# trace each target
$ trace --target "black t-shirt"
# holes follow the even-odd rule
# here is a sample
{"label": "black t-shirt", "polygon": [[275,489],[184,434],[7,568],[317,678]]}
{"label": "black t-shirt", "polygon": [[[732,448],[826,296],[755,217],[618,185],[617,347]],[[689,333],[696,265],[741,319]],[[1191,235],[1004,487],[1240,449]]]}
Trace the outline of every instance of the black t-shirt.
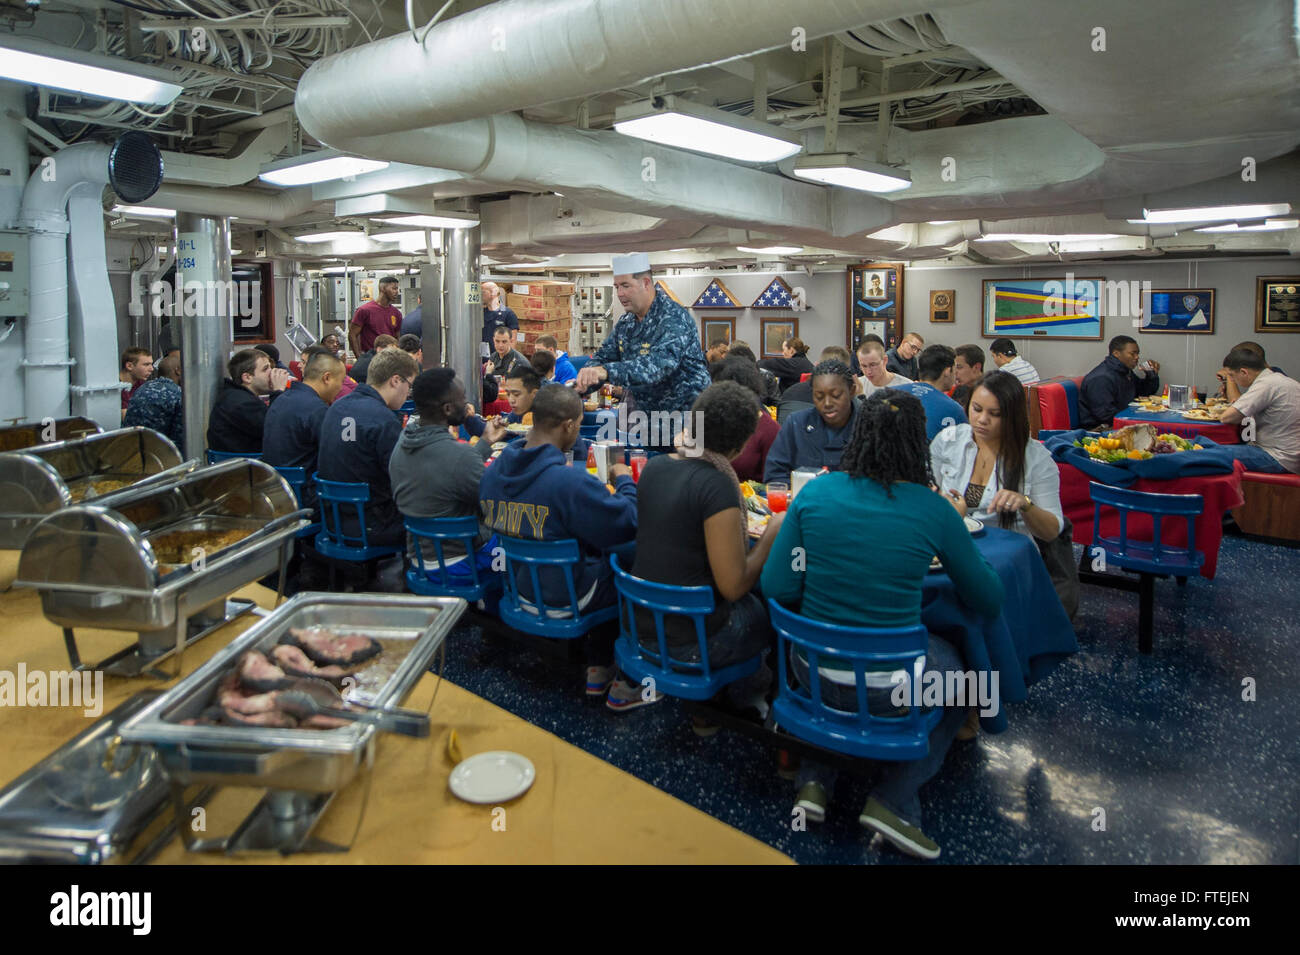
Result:
{"label": "black t-shirt", "polygon": [[[739,506],[738,493],[728,476],[702,460],[659,455],[647,462],[638,485],[638,516],[637,555],[632,574],[649,581],[680,586],[714,586],[704,533],[704,521],[721,511]],[[665,617],[665,627],[671,646],[697,643],[694,625],[686,617]],[[732,607],[714,588],[715,610],[706,622],[706,632],[712,634],[726,624]],[[654,623],[651,614],[638,612],[638,634],[644,644],[654,645]]]}

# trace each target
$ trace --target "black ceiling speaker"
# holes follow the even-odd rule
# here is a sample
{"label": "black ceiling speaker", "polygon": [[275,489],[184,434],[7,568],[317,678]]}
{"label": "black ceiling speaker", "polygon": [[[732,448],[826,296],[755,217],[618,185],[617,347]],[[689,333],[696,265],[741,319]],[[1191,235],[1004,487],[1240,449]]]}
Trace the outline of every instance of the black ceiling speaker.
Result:
{"label": "black ceiling speaker", "polygon": [[138,204],[148,199],[160,188],[163,178],[163,161],[160,151],[148,135],[139,131],[130,131],[121,136],[111,147],[108,162],[109,182],[119,198],[128,204]]}

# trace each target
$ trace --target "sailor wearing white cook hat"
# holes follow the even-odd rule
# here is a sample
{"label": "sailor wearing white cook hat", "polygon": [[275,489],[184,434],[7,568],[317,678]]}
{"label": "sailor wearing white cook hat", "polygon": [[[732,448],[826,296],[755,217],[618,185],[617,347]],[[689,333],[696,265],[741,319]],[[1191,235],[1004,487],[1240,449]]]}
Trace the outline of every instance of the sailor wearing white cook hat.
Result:
{"label": "sailor wearing white cook hat", "polygon": [[590,362],[579,371],[576,388],[582,393],[606,381],[631,391],[638,412],[688,412],[698,394],[711,383],[696,323],[688,311],[655,286],[648,253],[635,253],[612,258],[615,292],[626,311]]}

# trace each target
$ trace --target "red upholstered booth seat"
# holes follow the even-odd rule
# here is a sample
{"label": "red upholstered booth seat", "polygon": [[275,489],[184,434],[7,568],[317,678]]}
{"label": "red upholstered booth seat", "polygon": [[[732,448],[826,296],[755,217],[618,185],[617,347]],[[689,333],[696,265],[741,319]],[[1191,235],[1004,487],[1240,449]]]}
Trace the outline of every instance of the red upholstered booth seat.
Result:
{"label": "red upholstered booth seat", "polygon": [[1280,474],[1246,471],[1243,477],[1243,481],[1258,482],[1258,483],[1300,488],[1300,475],[1288,473]]}
{"label": "red upholstered booth seat", "polygon": [[1061,377],[1044,381],[1028,386],[1028,400],[1031,435],[1037,436],[1041,430],[1068,430],[1080,427],[1078,408],[1078,397],[1082,376],[1072,377]]}
{"label": "red upholstered booth seat", "polygon": [[1246,503],[1233,510],[1233,518],[1242,531],[1248,534],[1300,542],[1300,474],[1277,474],[1247,471],[1243,476],[1241,489]]}

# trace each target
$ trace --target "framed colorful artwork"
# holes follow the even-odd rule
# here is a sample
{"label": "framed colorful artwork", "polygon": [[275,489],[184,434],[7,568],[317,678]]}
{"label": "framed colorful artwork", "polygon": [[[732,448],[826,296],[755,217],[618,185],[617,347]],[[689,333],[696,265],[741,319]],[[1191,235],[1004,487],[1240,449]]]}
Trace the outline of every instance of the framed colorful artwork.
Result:
{"label": "framed colorful artwork", "polygon": [[1142,316],[1137,327],[1141,333],[1213,334],[1215,323],[1214,305],[1215,289],[1152,289],[1144,298]]}
{"label": "framed colorful artwork", "polygon": [[1104,279],[1092,277],[1081,278],[1070,275],[1064,278],[983,280],[983,338],[1047,338],[1059,340],[1101,340],[1103,336],[1103,320],[1100,295]]}
{"label": "framed colorful artwork", "polygon": [[846,278],[847,284],[846,336],[848,347],[855,352],[863,337],[869,333],[877,334],[884,339],[886,347],[892,347],[900,341],[904,333],[903,314],[903,263],[871,263],[848,266]]}
{"label": "framed colorful artwork", "polygon": [[1300,276],[1257,276],[1255,331],[1260,332],[1300,332]]}
{"label": "framed colorful artwork", "polygon": [[798,338],[798,319],[792,317],[766,318],[761,320],[761,358],[776,357],[783,357],[782,344],[787,338]]}
{"label": "framed colorful artwork", "polygon": [[702,331],[702,348],[707,351],[711,342],[723,338],[729,345],[735,338],[735,318],[730,316],[702,316],[700,320]]}

